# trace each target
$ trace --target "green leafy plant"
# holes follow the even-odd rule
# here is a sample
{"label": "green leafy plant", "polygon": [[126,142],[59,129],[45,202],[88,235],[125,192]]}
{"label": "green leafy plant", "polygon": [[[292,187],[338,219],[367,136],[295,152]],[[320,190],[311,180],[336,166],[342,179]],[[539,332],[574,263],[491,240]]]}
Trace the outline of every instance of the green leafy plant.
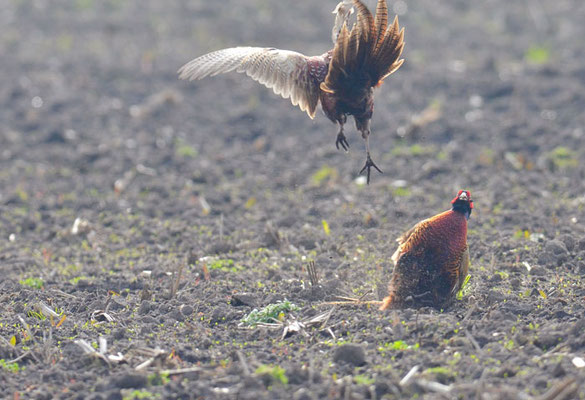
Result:
{"label": "green leafy plant", "polygon": [[448,382],[457,376],[457,372],[454,370],[447,367],[442,366],[433,367],[429,368],[424,371],[425,374],[430,374],[434,375],[436,380],[437,380],[441,383],[446,383]]}
{"label": "green leafy plant", "polygon": [[559,169],[568,169],[577,167],[579,163],[577,156],[574,151],[567,147],[559,146],[549,152],[548,157],[554,166]]}
{"label": "green leafy plant", "polygon": [[338,171],[334,168],[327,165],[324,165],[311,176],[311,181],[315,186],[319,186],[323,184],[328,179],[332,180],[336,179],[338,175]]}
{"label": "green leafy plant", "polygon": [[330,234],[330,228],[328,222],[324,219],[323,218],[322,223],[323,229],[326,235],[329,236]]}
{"label": "green leafy plant", "polygon": [[358,375],[355,375],[353,378],[356,384],[365,385],[369,386],[375,383],[375,379],[372,378],[365,375],[360,375],[362,374]]}
{"label": "green leafy plant", "polygon": [[528,49],[525,53],[525,59],[529,62],[536,65],[540,65],[545,64],[549,61],[550,57],[550,51],[548,47],[535,45]]}
{"label": "green leafy plant", "polygon": [[288,378],[286,375],[286,370],[279,366],[261,364],[256,370],[255,373],[258,375],[266,375],[270,377],[272,381],[282,384],[285,387],[288,383]]}
{"label": "green leafy plant", "polygon": [[39,290],[43,288],[44,284],[44,282],[42,278],[27,278],[18,282],[23,286],[27,286],[34,289],[38,289]]}
{"label": "green leafy plant", "polygon": [[180,157],[189,158],[195,158],[198,154],[198,153],[197,149],[192,146],[184,141],[183,139],[178,139],[175,143],[175,154]]}
{"label": "green leafy plant", "polygon": [[215,259],[217,260],[210,261],[208,265],[209,270],[219,270],[225,272],[238,272],[243,268],[239,265],[235,264],[234,260],[230,259]]}
{"label": "green leafy plant", "polygon": [[18,363],[14,362],[15,363],[7,363],[4,359],[0,359],[0,369],[13,373],[18,373],[21,369]]}
{"label": "green leafy plant", "polygon": [[457,292],[456,296],[457,300],[462,300],[464,296],[465,296],[469,293],[470,289],[468,283],[471,277],[472,276],[468,274],[462,284],[461,289]]}
{"label": "green leafy plant", "polygon": [[46,320],[46,316],[44,315],[42,311],[29,310],[27,313],[28,316],[42,321]]}
{"label": "green leafy plant", "polygon": [[252,311],[245,317],[241,321],[242,323],[247,325],[254,326],[260,323],[269,323],[277,321],[281,321],[288,312],[300,309],[295,305],[287,300],[283,302],[279,302],[272,304],[266,306],[260,310],[255,309]]}
{"label": "green leafy plant", "polygon": [[134,390],[130,392],[123,396],[123,400],[148,399],[153,399],[160,398],[160,394],[151,392],[146,390]]}
{"label": "green leafy plant", "polygon": [[411,191],[409,188],[405,187],[397,187],[392,190],[392,192],[394,197],[407,197],[411,196]]}
{"label": "green leafy plant", "polygon": [[415,345],[410,345],[404,341],[400,340],[396,340],[398,341],[384,343],[382,346],[379,346],[378,350],[382,352],[385,352],[389,350],[395,351],[399,351],[410,350],[415,349],[415,350],[419,348],[419,343],[413,344]]}
{"label": "green leafy plant", "polygon": [[409,345],[405,342],[401,340],[400,340],[393,342],[390,346],[390,348],[393,350],[405,350],[409,348]]}
{"label": "green leafy plant", "polygon": [[149,385],[154,386],[159,386],[164,385],[170,382],[169,374],[167,373],[155,373],[148,375],[148,381]]}
{"label": "green leafy plant", "polygon": [[436,366],[438,367],[427,368],[425,372],[436,374],[452,375],[455,373],[454,372],[447,368],[442,366]]}

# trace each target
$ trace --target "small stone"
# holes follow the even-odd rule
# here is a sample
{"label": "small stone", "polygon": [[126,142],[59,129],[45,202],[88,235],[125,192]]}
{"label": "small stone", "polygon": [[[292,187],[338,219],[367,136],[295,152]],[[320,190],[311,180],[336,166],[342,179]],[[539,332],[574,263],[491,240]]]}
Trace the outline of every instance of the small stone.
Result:
{"label": "small stone", "polygon": [[177,321],[181,322],[185,320],[185,316],[183,315],[179,309],[174,309],[168,314],[170,318],[171,318]]}
{"label": "small stone", "polygon": [[520,288],[521,284],[522,283],[520,279],[516,278],[512,278],[511,280],[510,278],[510,285],[512,288],[512,289],[516,290]]}
{"label": "small stone", "polygon": [[543,267],[538,266],[534,266],[530,271],[530,275],[537,276],[542,276],[546,275],[547,272],[546,271]]}
{"label": "small stone", "polygon": [[584,368],[585,366],[585,361],[583,358],[579,357],[574,357],[572,360],[573,365],[578,368]]}
{"label": "small stone", "polygon": [[516,369],[513,366],[505,365],[501,367],[495,372],[495,376],[502,378],[507,378],[514,377],[517,373]]}
{"label": "small stone", "polygon": [[566,246],[562,241],[558,240],[550,240],[545,245],[543,253],[540,255],[539,260],[541,263],[545,264],[550,267],[555,267],[567,260],[569,252]]}
{"label": "small stone", "polygon": [[564,244],[568,251],[573,251],[574,247],[575,247],[576,241],[573,235],[568,234],[564,234],[559,237],[559,238]]}
{"label": "small stone", "polygon": [[546,243],[545,248],[546,252],[551,252],[556,255],[564,255],[569,252],[568,251],[567,246],[562,241],[558,240],[551,240]]}
{"label": "small stone", "polygon": [[140,319],[143,324],[157,324],[156,318],[155,320],[152,316],[146,316]]}
{"label": "small stone", "polygon": [[223,307],[218,307],[212,311],[210,321],[212,323],[222,323],[226,321],[228,315],[227,310]]}
{"label": "small stone", "polygon": [[112,387],[123,389],[136,388],[142,388],[147,386],[148,382],[147,377],[144,375],[133,373],[126,373],[119,376],[113,377],[112,382]]}
{"label": "small stone", "polygon": [[361,366],[366,364],[366,356],[365,351],[362,346],[350,344],[339,346],[336,350],[333,357],[334,361],[338,363],[344,362],[356,366]]}
{"label": "small stone", "polygon": [[315,398],[311,392],[307,389],[306,388],[302,388],[298,390],[293,394],[293,400],[314,400]]}
{"label": "small stone", "polygon": [[519,346],[523,346],[529,342],[529,338],[526,335],[519,333],[515,336],[515,341]]}
{"label": "small stone", "polygon": [[583,318],[579,320],[575,322],[575,323],[570,331],[571,335],[576,336],[580,336],[580,335],[584,330],[585,332],[585,318]]}
{"label": "small stone", "polygon": [[504,294],[499,291],[495,289],[490,289],[487,295],[487,298],[490,304],[493,304],[498,302],[502,302],[505,298]]}
{"label": "small stone", "polygon": [[248,376],[244,378],[243,383],[244,387],[247,389],[259,389],[263,388],[262,382],[256,377],[252,376]]}
{"label": "small stone", "polygon": [[103,395],[99,393],[93,393],[86,397],[87,400],[103,400],[105,399]]}
{"label": "small stone", "polygon": [[152,325],[148,324],[146,324],[140,327],[140,335],[144,336],[149,334],[152,333],[153,329],[152,330]]}
{"label": "small stone", "polygon": [[378,380],[375,384],[375,391],[376,395],[378,398],[382,398],[385,394],[390,393],[392,388],[391,388],[389,384],[385,382],[378,382]]}
{"label": "small stone", "polygon": [[152,305],[151,302],[147,301],[142,301],[142,302],[139,307],[138,312],[139,315],[143,315],[148,314],[151,309],[152,309]]}
{"label": "small stone", "polygon": [[243,293],[237,293],[232,296],[230,304],[233,306],[243,306],[256,307],[258,302],[257,297],[251,294]]}
{"label": "small stone", "polygon": [[534,345],[541,349],[545,351],[551,350],[555,346],[562,341],[562,335],[558,334],[545,334],[540,335],[534,339]]}
{"label": "small stone", "polygon": [[126,330],[123,328],[119,328],[112,331],[112,335],[113,339],[118,340],[120,340],[124,338],[126,334]]}
{"label": "small stone", "polygon": [[192,314],[194,310],[192,306],[188,305],[181,305],[180,308],[181,313],[186,317],[192,315]]}
{"label": "small stone", "polygon": [[112,311],[116,311],[124,309],[125,307],[124,305],[115,300],[111,300],[109,303],[109,305],[108,310]]}
{"label": "small stone", "polygon": [[299,367],[295,367],[288,371],[287,370],[287,375],[290,384],[296,384],[301,385],[305,383],[308,379],[308,371]]}
{"label": "small stone", "polygon": [[121,400],[124,398],[119,390],[114,390],[107,393],[105,399],[108,400]]}

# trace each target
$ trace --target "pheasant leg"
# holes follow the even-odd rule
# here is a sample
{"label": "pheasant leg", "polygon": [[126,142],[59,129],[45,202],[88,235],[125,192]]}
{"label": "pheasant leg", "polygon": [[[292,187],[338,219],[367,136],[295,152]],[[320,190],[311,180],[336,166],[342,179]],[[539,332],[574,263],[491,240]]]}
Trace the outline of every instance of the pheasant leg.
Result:
{"label": "pheasant leg", "polygon": [[371,183],[370,182],[370,173],[371,167],[374,167],[378,172],[383,173],[372,160],[370,155],[369,144],[369,131],[363,131],[362,135],[365,141],[366,153],[367,159],[366,157],[366,162],[360,173],[361,174],[365,171],[367,171],[367,184]]}
{"label": "pheasant leg", "polygon": [[347,141],[345,136],[344,133],[343,125],[340,125],[340,129],[337,135],[336,143],[336,147],[339,151],[340,146],[346,151],[348,151],[349,147],[350,147],[348,142]]}

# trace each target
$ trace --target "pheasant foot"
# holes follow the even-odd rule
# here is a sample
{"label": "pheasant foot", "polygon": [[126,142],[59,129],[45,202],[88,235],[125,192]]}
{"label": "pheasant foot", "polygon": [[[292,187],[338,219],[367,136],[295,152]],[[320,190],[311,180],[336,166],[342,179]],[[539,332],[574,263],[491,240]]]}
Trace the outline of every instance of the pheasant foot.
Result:
{"label": "pheasant foot", "polygon": [[340,130],[337,136],[336,143],[336,147],[339,151],[340,147],[340,146],[346,151],[348,151],[349,147],[350,147],[342,130]]}
{"label": "pheasant foot", "polygon": [[367,152],[367,157],[366,162],[363,168],[361,169],[360,174],[361,174],[365,171],[367,171],[367,184],[371,183],[370,182],[370,171],[373,166],[379,173],[383,173],[372,160],[369,152]]}

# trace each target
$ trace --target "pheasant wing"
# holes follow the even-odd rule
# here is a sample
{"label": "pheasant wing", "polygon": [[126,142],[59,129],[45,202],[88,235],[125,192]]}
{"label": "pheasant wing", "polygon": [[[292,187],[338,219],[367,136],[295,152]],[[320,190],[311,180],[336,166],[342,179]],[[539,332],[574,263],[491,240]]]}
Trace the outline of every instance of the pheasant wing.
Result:
{"label": "pheasant wing", "polygon": [[328,67],[324,57],[308,57],[296,52],[271,48],[247,47],[237,47],[215,51],[196,58],[180,68],[178,72],[181,79],[195,80],[233,71],[246,74],[284,98],[290,98],[293,105],[298,106],[312,118],[314,118],[319,99],[319,85],[326,73]]}
{"label": "pheasant wing", "polygon": [[428,224],[427,221],[429,220],[423,220],[418,223],[411,228],[403,234],[396,240],[399,245],[397,249],[391,258],[395,265],[404,253],[412,251],[416,246],[421,244],[420,241],[422,237],[421,233],[426,229]]}

